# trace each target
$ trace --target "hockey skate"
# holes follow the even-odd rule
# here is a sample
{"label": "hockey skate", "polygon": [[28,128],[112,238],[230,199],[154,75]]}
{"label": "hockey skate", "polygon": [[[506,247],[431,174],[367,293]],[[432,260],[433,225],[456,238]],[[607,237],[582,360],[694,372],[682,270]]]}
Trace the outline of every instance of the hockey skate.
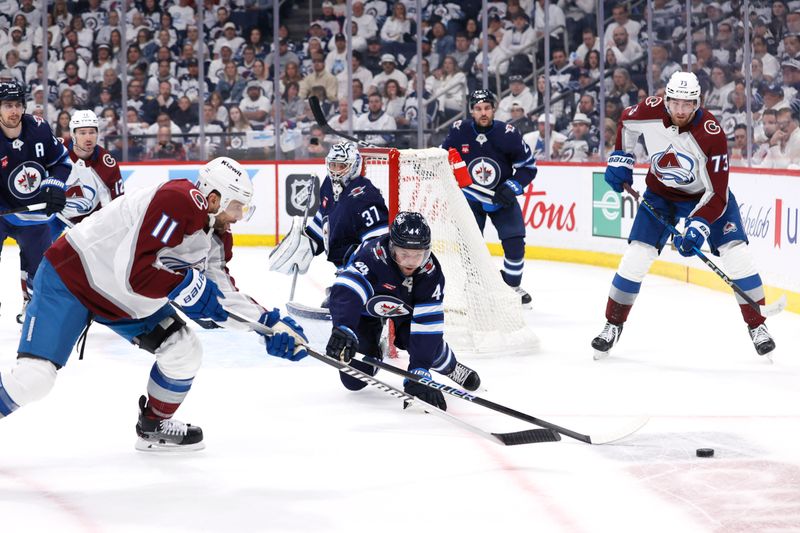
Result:
{"label": "hockey skate", "polygon": [[532,298],[529,293],[527,293],[520,285],[515,287],[511,287],[521,298],[521,302],[523,307],[527,309],[532,307]]}
{"label": "hockey skate", "polygon": [[595,351],[594,358],[596,360],[602,359],[608,356],[612,347],[615,346],[621,334],[623,328],[623,324],[617,325],[607,322],[600,334],[592,340],[591,344]]}
{"label": "hockey skate", "polygon": [[445,374],[448,378],[457,383],[465,389],[469,391],[474,391],[479,388],[481,381],[477,372],[464,365],[457,361],[455,368],[449,374]]}
{"label": "hockey skate", "polygon": [[762,324],[754,328],[748,328],[751,339],[758,354],[766,357],[771,360],[770,353],[774,350],[776,345],[765,324]]}
{"label": "hockey skate", "polygon": [[204,449],[202,428],[171,419],[154,420],[145,416],[146,404],[146,396],[140,396],[139,405],[140,410],[136,430],[139,437],[135,446],[137,450],[170,452],[181,451],[194,451]]}

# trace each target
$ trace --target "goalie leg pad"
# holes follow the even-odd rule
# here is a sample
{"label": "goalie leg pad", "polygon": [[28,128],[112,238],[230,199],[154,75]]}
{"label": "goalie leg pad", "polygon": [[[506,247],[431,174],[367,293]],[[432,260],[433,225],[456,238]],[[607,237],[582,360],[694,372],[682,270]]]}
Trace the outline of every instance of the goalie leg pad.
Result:
{"label": "goalie leg pad", "polygon": [[16,365],[11,370],[0,373],[0,418],[8,415],[19,407],[44,398],[51,390],[55,382],[57,368],[51,361],[21,353]]}
{"label": "goalie leg pad", "polygon": [[306,273],[313,258],[314,254],[310,238],[304,234],[304,229],[302,226],[302,218],[298,217],[294,217],[291,229],[281,243],[271,252],[269,257],[270,263],[270,270],[280,272],[289,275],[293,274],[293,268],[296,266],[300,274]]}
{"label": "goalie leg pad", "polygon": [[[757,271],[753,255],[745,242],[739,240],[725,244],[719,248],[720,256],[727,270],[729,277],[750,297],[759,304],[765,304],[765,295],[762,281]],[[764,323],[765,318],[742,299],[738,294],[734,294],[745,322],[752,329]]]}

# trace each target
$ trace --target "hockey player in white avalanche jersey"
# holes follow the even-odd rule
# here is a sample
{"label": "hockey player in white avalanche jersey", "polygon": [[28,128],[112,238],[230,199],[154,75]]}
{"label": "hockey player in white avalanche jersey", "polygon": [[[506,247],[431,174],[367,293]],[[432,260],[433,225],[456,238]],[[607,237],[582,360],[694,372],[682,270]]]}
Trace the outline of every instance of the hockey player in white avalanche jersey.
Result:
{"label": "hockey player in white avalanche jersey", "polygon": [[48,250],[36,274],[33,295],[22,330],[16,367],[0,373],[0,417],[7,416],[19,407],[44,397],[54,385],[57,370],[66,364],[71,351],[82,331],[93,318],[141,348],[156,355],[147,386],[148,397],[141,396],[137,449],[202,449],[202,429],[171,419],[190,389],[203,355],[199,340],[168,302],[175,302],[190,319],[226,322],[229,309],[271,327],[277,333],[266,339],[267,353],[296,361],[308,354],[296,341],[307,342],[301,328],[288,318],[281,318],[277,310],[267,312],[247,298],[225,298],[215,280],[228,279],[219,260],[209,263],[218,234],[251,212],[252,185],[246,171],[235,161],[222,156],[203,166],[196,184],[182,179],[126,194],[78,224]]}
{"label": "hockey player in white avalanche jersey", "polygon": [[[715,117],[700,105],[700,86],[695,74],[688,72],[676,72],[669,78],[664,99],[652,96],[624,110],[618,125],[615,149],[610,155],[605,179],[615,191],[622,192],[624,184],[632,184],[633,150],[640,135],[644,135],[651,162],[646,178],[647,189],[642,196],[672,225],[678,217],[686,217],[685,232],[672,241],[682,256],[690,257],[708,240],[712,253],[721,257],[727,269],[728,276],[756,302],[764,304],[764,289],[751,254],[735,197],[728,187],[729,162],[726,137]],[[595,358],[603,358],[616,343],[650,266],[665,244],[670,233],[645,207],[637,212],[629,238],[629,246],[621,261],[611,287],[606,309],[606,324],[602,332],[591,343],[596,352]],[[737,295],[737,299],[755,349],[762,356],[776,348],[761,315]],[[687,331],[698,331],[693,325]]]}

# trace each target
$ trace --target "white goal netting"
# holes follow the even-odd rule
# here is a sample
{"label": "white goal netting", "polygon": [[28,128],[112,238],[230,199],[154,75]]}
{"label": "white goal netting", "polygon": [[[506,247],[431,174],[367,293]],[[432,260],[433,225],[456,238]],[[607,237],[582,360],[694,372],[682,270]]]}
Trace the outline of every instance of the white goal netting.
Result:
{"label": "white goal netting", "polygon": [[404,210],[421,212],[431,226],[434,252],[442,267],[446,278],[445,303],[445,338],[457,353],[482,354],[533,353],[538,347],[538,339],[525,322],[519,296],[502,281],[499,266],[493,261],[466,199],[455,181],[446,151],[439,147],[420,150],[361,149],[366,161],[367,177],[382,190],[392,215]]}

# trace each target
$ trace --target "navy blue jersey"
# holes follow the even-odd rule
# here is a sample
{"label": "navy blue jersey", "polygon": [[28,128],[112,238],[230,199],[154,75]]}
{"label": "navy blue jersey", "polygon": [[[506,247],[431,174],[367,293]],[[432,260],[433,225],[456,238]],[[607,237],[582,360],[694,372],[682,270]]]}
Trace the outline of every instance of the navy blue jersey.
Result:
{"label": "navy blue jersey", "polygon": [[339,271],[330,292],[330,309],[334,328],[343,325],[356,332],[362,315],[392,319],[398,331],[409,331],[408,339],[404,344],[410,355],[409,368],[422,368],[431,369],[435,360],[441,368],[447,367],[454,356],[443,338],[444,322],[444,300],[445,278],[438,260],[432,253],[424,265],[412,276],[406,278],[389,254],[389,236],[385,235],[360,246],[350,259],[345,268]]}
{"label": "navy blue jersey", "polygon": [[[512,179],[518,182],[523,189],[535,178],[537,171],[535,160],[528,144],[524,142],[517,128],[510,124],[495,120],[488,129],[478,128],[473,119],[455,121],[441,147],[445,149],[455,148],[461,155],[474,182],[479,185],[494,190],[506,181]],[[463,190],[468,200],[480,202],[488,207],[492,205],[492,199],[468,186]]]}
{"label": "navy blue jersey", "polygon": [[358,245],[365,241],[388,233],[388,210],[380,191],[365,177],[354,178],[343,190],[336,201],[331,179],[327,176],[320,187],[320,208],[306,228],[306,232],[315,244],[313,248],[316,256],[326,250],[328,259],[338,268],[344,265],[348,250],[352,251]]}
{"label": "navy blue jersey", "polygon": [[[21,133],[16,139],[10,139],[0,132],[0,203],[3,209],[15,208],[36,203],[36,198],[40,192],[42,182],[49,178],[65,183],[72,169],[72,164],[66,147],[54,136],[50,127],[45,121],[28,114],[23,114]],[[52,218],[41,214],[27,214],[5,217],[7,221],[15,225],[25,225],[43,223]]]}

